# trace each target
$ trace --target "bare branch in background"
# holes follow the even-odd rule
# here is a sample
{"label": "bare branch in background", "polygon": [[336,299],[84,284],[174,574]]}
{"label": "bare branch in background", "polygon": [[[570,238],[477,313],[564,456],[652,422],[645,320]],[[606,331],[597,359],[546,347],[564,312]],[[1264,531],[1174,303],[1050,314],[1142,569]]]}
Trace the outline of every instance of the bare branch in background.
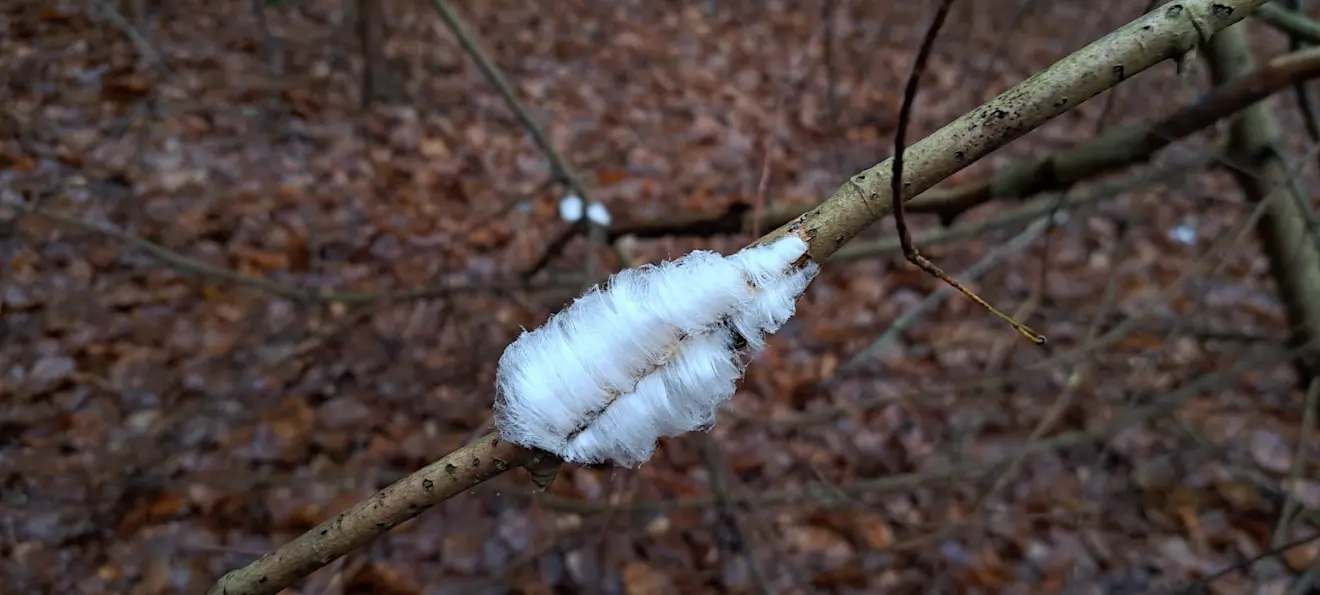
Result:
{"label": "bare branch in background", "polygon": [[[477,39],[461,21],[446,0],[433,0],[433,5],[443,21],[488,80],[492,84],[546,158],[555,178],[571,192],[581,198],[586,205],[592,204],[587,188],[562,155],[556,150],[543,129],[532,117],[517,98],[516,93],[501,70],[482,49]],[[529,278],[542,269],[578,234],[593,237],[593,229],[599,227],[584,216],[579,222],[573,224],[553,240],[537,261],[524,272],[524,277]],[[596,276],[589,270],[587,276],[592,277]],[[616,250],[616,257],[623,258]]]}
{"label": "bare branch in background", "polygon": [[[1320,271],[1320,242],[1317,238],[1315,210],[1308,197],[1302,196],[1284,159],[1281,127],[1266,104],[1256,104],[1246,109],[1232,124],[1229,134],[1229,148],[1250,169],[1232,171],[1244,192],[1254,203],[1270,203],[1257,228],[1257,235],[1264,247],[1295,333],[1292,342],[1298,344],[1320,337]],[[1219,85],[1248,76],[1255,67],[1244,26],[1230,27],[1212,39],[1205,51],[1213,78]],[[1320,373],[1320,353],[1307,352],[1296,362],[1303,378],[1311,378]],[[1274,193],[1287,193],[1289,200],[1268,200]]]}
{"label": "bare branch in background", "polygon": [[[1150,159],[1154,154],[1175,142],[1204,129],[1286,88],[1320,76],[1320,48],[1309,48],[1272,59],[1261,68],[1212,90],[1195,103],[1150,124],[1122,126],[1068,149],[1043,157],[1018,161],[999,170],[986,181],[928,190],[905,203],[905,211],[938,214],[948,225],[970,209],[994,200],[1029,198],[1043,192],[1066,189],[1085,181]],[[613,238],[629,235],[644,238],[678,235],[704,236],[741,232],[749,227],[750,208],[745,205],[736,205],[724,213],[714,216],[685,215],[665,220],[620,225],[610,229]],[[781,225],[803,215],[809,208],[799,205],[783,205],[766,210],[765,219]],[[1225,161],[1226,166],[1235,167],[1233,162]]]}
{"label": "bare branch in background", "polygon": [[[339,303],[355,305],[437,297],[469,292],[504,291],[523,285],[521,281],[512,281],[490,284],[446,284],[393,291],[366,293],[342,292],[300,288],[259,277],[250,276],[185,255],[146,239],[123,231],[91,223],[37,206],[0,200],[0,207],[8,207],[26,214],[44,218],[65,226],[105,236],[142,250],[168,267],[182,274],[196,276],[212,281],[258,289],[276,296],[305,303]],[[562,282],[572,286],[580,286],[580,279],[570,279]]]}

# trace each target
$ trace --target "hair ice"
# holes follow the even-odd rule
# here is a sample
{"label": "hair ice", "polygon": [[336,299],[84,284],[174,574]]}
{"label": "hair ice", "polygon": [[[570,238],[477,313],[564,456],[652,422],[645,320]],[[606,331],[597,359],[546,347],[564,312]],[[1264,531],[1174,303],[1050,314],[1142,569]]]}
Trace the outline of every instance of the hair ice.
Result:
{"label": "hair ice", "polygon": [[543,449],[573,463],[611,462],[630,468],[651,458],[658,437],[677,435],[714,424],[718,407],[732,396],[749,358],[765,347],[765,336],[776,332],[795,312],[796,301],[819,270],[817,264],[794,265],[807,252],[806,242],[791,235],[726,256],[709,251],[695,251],[676,260],[622,270],[601,287],[595,287],[534,331],[524,333],[506,348],[498,364],[495,423],[503,438],[516,444]]}

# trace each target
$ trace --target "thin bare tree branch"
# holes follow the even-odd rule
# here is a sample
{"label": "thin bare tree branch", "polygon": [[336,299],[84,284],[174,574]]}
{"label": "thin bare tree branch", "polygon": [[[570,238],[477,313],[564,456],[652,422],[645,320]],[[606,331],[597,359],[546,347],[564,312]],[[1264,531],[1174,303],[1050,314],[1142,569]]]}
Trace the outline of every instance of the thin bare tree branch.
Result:
{"label": "thin bare tree branch", "polygon": [[514,467],[541,465],[549,455],[531,451],[504,441],[493,435],[487,435],[397,482],[246,566],[225,575],[209,590],[210,594],[274,593],[347,553],[360,547],[431,507]]}
{"label": "thin bare tree branch", "polygon": [[[141,250],[170,268],[187,275],[192,275],[213,281],[258,289],[279,297],[305,303],[340,303],[348,305],[360,305],[431,298],[466,293],[507,291],[522,285],[522,281],[509,281],[490,284],[443,284],[395,291],[375,292],[340,292],[300,288],[259,277],[247,275],[188,256],[136,235],[120,230],[95,224],[46,209],[36,205],[0,200],[0,207],[11,208],[26,214],[43,218],[61,225],[104,236],[123,242]],[[579,280],[571,279],[562,282],[574,286],[580,285]]]}
{"label": "thin bare tree branch", "polygon": [[[556,150],[542,127],[532,117],[517,98],[516,93],[502,71],[482,49],[476,37],[462,22],[446,0],[433,0],[433,5],[443,21],[458,40],[461,46],[477,65],[481,72],[496,89],[508,107],[513,112],[547,160],[555,178],[588,205],[592,202],[586,186],[564,157]],[[594,228],[599,227],[584,216],[581,220],[564,231],[549,244],[535,263],[526,269],[524,277],[529,278],[542,269],[567,246],[570,240],[578,235],[592,237]],[[602,243],[613,244],[597,237]],[[615,257],[622,257],[616,250]],[[588,271],[588,277],[595,276]]]}
{"label": "thin bare tree branch", "polygon": [[[1320,76],[1320,48],[1310,48],[1273,58],[1263,67],[1247,75],[1217,87],[1192,104],[1171,115],[1148,124],[1119,127],[1068,149],[1040,158],[1016,162],[999,170],[986,181],[949,188],[935,188],[922,193],[905,204],[905,211],[938,214],[947,225],[973,207],[995,200],[1028,198],[1043,192],[1066,189],[1078,183],[1145,161],[1174,142],[1204,129],[1288,87]],[[691,235],[704,236],[722,233],[737,233],[747,228],[750,210],[744,206],[713,217],[684,215],[670,220],[615,226],[610,236],[658,237],[665,235]],[[799,205],[784,205],[766,211],[766,220],[782,224],[799,217],[810,208]]]}
{"label": "thin bare tree branch", "polygon": [[1253,16],[1284,32],[1290,36],[1314,45],[1320,45],[1320,24],[1301,13],[1268,2],[1254,11]]}
{"label": "thin bare tree branch", "polygon": [[[1054,64],[905,150],[906,173],[898,200],[907,200],[1045,122],[1138,73],[1171,58],[1179,59],[1222,29],[1242,19],[1265,0],[1180,0],[1156,9]],[[429,478],[435,488],[433,474],[452,463],[467,488],[533,458],[532,454],[510,446],[492,433],[477,444],[506,447],[503,457],[473,457],[470,465],[459,465],[469,453],[461,450],[389,487],[328,523],[359,532],[326,543],[320,532],[331,528],[316,528],[252,564],[228,573],[210,590],[211,595],[272,594],[383,533],[385,529],[400,523],[398,506],[374,508],[371,504],[394,494],[409,492]],[[757,241],[766,242],[791,233],[801,235],[809,244],[809,258],[822,263],[846,243],[889,212],[895,197],[889,188],[892,164],[890,159],[854,176],[820,205]],[[426,499],[407,500],[408,504],[425,508],[455,493],[432,492]],[[891,477],[853,484],[853,490],[872,491],[894,481]],[[1094,439],[1091,432],[1066,436],[1072,445]],[[1042,450],[1061,446],[1058,438],[1033,445]],[[1123,416],[1113,421],[1125,426],[1134,421]],[[1162,398],[1155,406],[1159,412],[1170,405]],[[421,512],[405,507],[406,519]],[[1208,377],[1222,384],[1226,377],[1212,374]],[[1252,360],[1249,365],[1258,367],[1265,362]],[[768,497],[799,497],[796,493]],[[435,0],[437,8],[444,6],[443,0]],[[1142,409],[1133,414],[1150,416]]]}

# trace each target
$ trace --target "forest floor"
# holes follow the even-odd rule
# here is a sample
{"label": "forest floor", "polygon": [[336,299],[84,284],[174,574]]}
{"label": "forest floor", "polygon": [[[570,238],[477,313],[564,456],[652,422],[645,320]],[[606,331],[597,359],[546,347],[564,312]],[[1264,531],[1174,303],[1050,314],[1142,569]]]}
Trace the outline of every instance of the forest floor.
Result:
{"label": "forest floor", "polygon": [[[345,1],[149,1],[146,13],[122,16],[109,1],[11,1],[0,15],[0,200],[38,207],[45,215],[0,208],[0,590],[9,593],[200,593],[219,577],[490,429],[494,366],[504,346],[618,264],[606,247],[578,238],[525,283],[520,277],[566,227],[556,208],[563,194],[545,159],[427,2],[385,1],[375,100],[363,107],[363,50]],[[1224,167],[1168,168],[1220,147],[1222,126],[1174,144],[1150,163],[1105,179],[1150,175],[1150,184],[1071,211],[1065,222],[1032,239],[1025,223],[923,248],[945,270],[960,272],[1018,237],[1020,243],[970,286],[1050,337],[1052,351],[1035,348],[965,298],[948,297],[894,333],[886,331],[942,286],[891,250],[827,265],[710,431],[663,440],[653,460],[636,470],[566,465],[549,493],[537,496],[521,470],[476,487],[311,576],[297,593],[1050,593],[1167,593],[1199,583],[1213,593],[1284,593],[1320,555],[1320,440],[1303,441],[1304,388],[1280,351],[1289,323],[1248,220],[1252,209]],[[644,224],[682,214],[718,214],[738,204],[810,204],[890,153],[903,84],[936,3],[788,2],[499,1],[457,3],[457,9],[616,225]],[[1141,14],[1148,2],[962,0],[943,31],[922,86],[908,139],[918,139],[1063,56]],[[1014,159],[1069,147],[1105,128],[1156,119],[1194,101],[1210,84],[1202,62],[1181,78],[1165,63],[1076,108],[954,177],[949,186],[980,179]],[[699,247],[731,253],[764,231],[630,241],[625,249],[637,263],[676,256]],[[1317,189],[1316,161],[1290,93],[1273,97],[1303,187]],[[1259,58],[1287,49],[1282,35],[1251,21]],[[969,225],[1020,205],[1010,202],[981,205],[953,222]],[[1286,501],[1304,511],[1281,533],[1275,526]],[[894,236],[888,219],[855,241]],[[920,231],[943,229],[932,215],[911,216]]]}

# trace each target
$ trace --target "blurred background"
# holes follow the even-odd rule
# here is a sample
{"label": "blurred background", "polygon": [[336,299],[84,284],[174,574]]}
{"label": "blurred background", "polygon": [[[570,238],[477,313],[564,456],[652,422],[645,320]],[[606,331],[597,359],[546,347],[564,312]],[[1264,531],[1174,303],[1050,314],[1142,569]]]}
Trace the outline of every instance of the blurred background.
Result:
{"label": "blurred background", "polygon": [[[733,252],[890,154],[903,86],[937,2],[591,0],[452,2],[452,6],[577,182],[559,172],[430,3],[417,0],[5,1],[0,15],[0,592],[189,594],[490,429],[495,364],[505,345],[619,266],[675,257],[697,248]],[[1077,184],[909,216],[923,252],[989,300],[1051,338],[1045,351],[902,259],[888,218],[858,238],[813,282],[792,322],[771,341],[712,430],[663,440],[652,461],[635,470],[567,465],[544,495],[518,470],[477,486],[312,575],[290,593],[482,594],[855,593],[1306,593],[1320,560],[1320,468],[1309,374],[1284,351],[1309,310],[1276,279],[1320,274],[1275,256],[1253,223],[1287,204],[1305,214],[1315,206],[1317,142],[1308,132],[1304,97],[1287,88],[1255,110],[1282,132],[1262,141],[1219,122],[1112,172],[1086,172]],[[907,135],[914,141],[1151,8],[1147,1],[959,0],[938,38]],[[944,188],[973,187],[1020,162],[1060,154],[1109,130],[1173,116],[1213,88],[1204,50],[1179,75],[1172,61],[1135,76],[954,176]],[[584,236],[559,216],[560,199],[577,190],[610,212],[609,230]],[[1301,46],[1261,18],[1245,24],[1258,63]]]}

